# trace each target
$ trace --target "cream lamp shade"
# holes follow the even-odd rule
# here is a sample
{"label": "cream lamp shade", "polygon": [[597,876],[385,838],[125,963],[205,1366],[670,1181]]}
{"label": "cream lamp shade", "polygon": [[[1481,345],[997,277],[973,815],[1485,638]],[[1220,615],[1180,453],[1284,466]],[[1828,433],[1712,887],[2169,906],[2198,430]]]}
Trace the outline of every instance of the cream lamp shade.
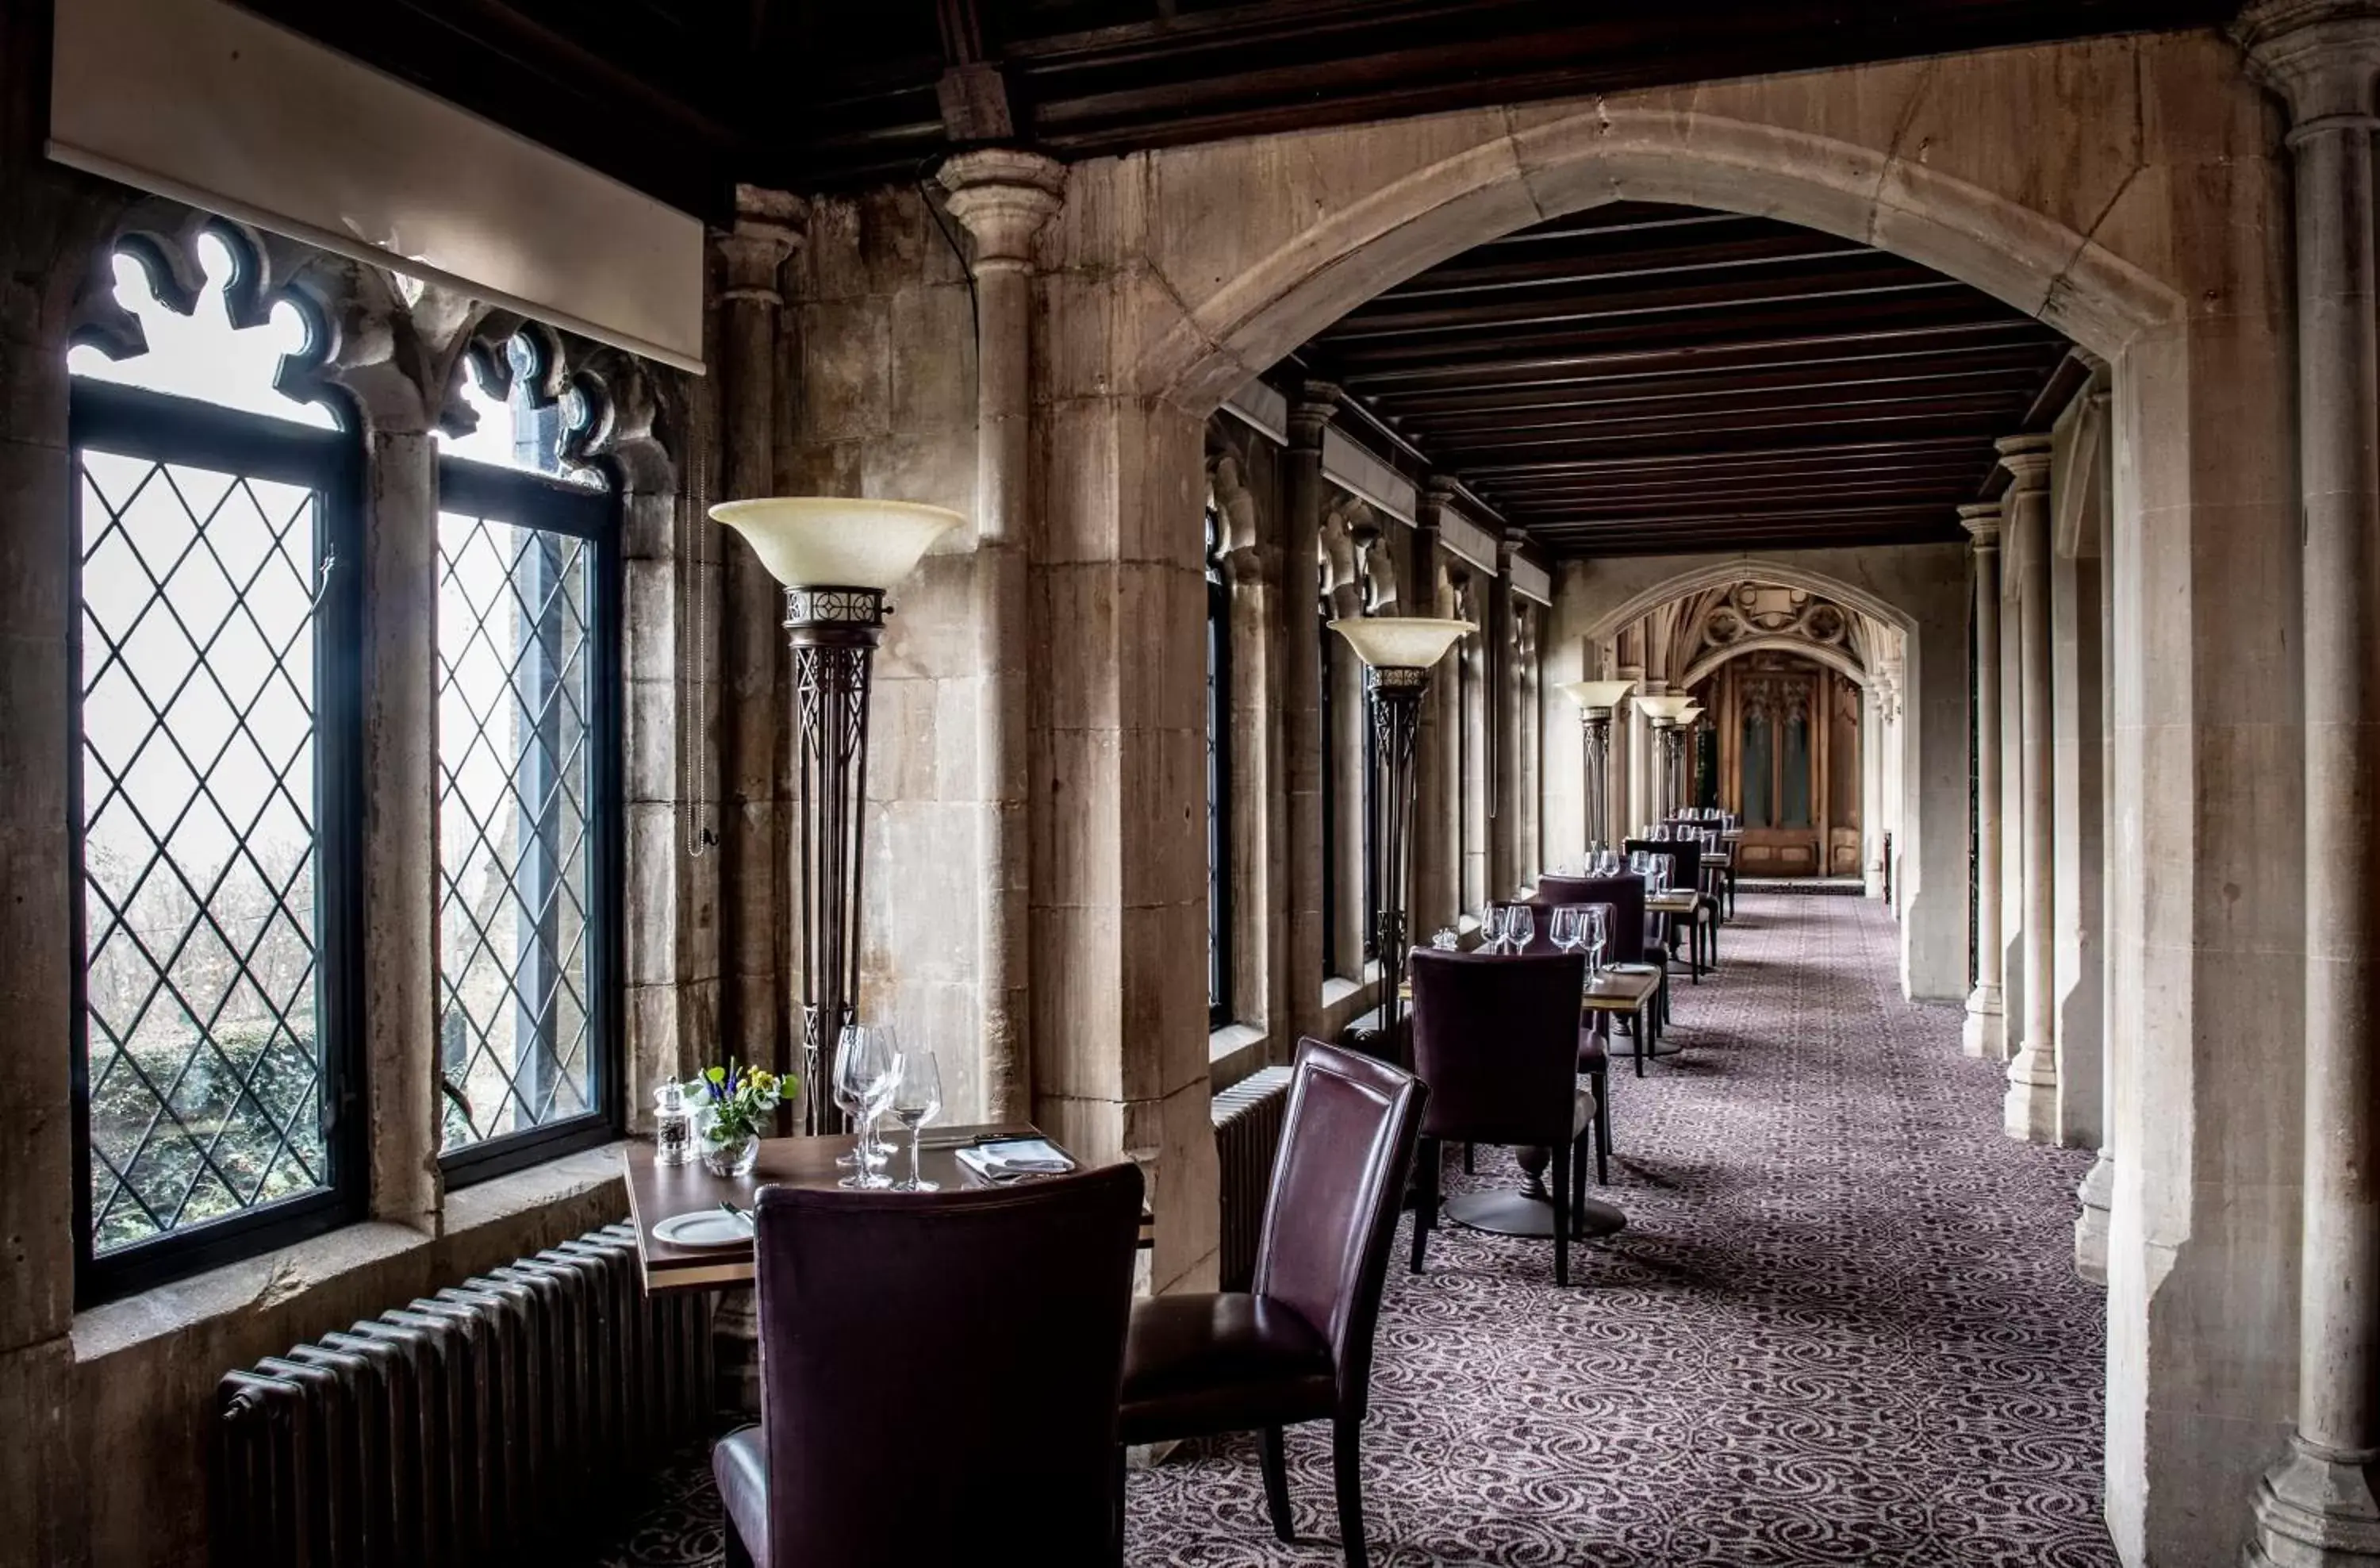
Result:
{"label": "cream lamp shade", "polygon": [[771,576],[786,587],[836,587],[888,590],[909,574],[932,542],[965,520],[956,512],[924,504],[872,499],[821,497],[772,497],[722,503],[710,507],[711,517],[745,537]]}
{"label": "cream lamp shade", "polygon": [[1398,616],[1340,618],[1329,623],[1347,642],[1366,665],[1377,668],[1428,669],[1436,664],[1455,641],[1475,629],[1474,624],[1463,620]]}
{"label": "cream lamp shade", "polygon": [[1588,711],[1608,711],[1616,706],[1635,686],[1634,680],[1581,681],[1565,685],[1558,688],[1572,699],[1581,709]]}
{"label": "cream lamp shade", "polygon": [[1681,714],[1691,704],[1691,699],[1682,693],[1639,695],[1635,699],[1637,707],[1656,723],[1673,724],[1679,722]]}

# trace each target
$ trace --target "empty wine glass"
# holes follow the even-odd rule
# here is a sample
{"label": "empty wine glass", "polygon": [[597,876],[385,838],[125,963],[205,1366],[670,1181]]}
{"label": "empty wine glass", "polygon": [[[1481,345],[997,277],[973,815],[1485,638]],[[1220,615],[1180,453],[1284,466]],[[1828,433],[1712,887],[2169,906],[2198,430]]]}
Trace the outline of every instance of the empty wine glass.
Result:
{"label": "empty wine glass", "polygon": [[1504,952],[1516,954],[1525,952],[1535,934],[1534,907],[1525,904],[1515,903],[1505,906],[1503,926]]}
{"label": "empty wine glass", "polygon": [[890,1180],[877,1172],[882,1157],[873,1147],[873,1122],[885,1107],[899,1066],[899,1052],[894,1049],[892,1030],[880,1027],[846,1029],[844,1045],[837,1057],[834,1090],[838,1103],[859,1120],[859,1163],[838,1185],[845,1188],[876,1189],[890,1186]]}
{"label": "empty wine glass", "polygon": [[1608,948],[1609,910],[1609,906],[1596,905],[1588,907],[1585,912],[1586,917],[1585,941],[1587,955],[1587,968],[1590,978],[1602,972],[1603,957]]}
{"label": "empty wine glass", "polygon": [[1559,951],[1566,954],[1577,951],[1582,942],[1582,917],[1585,911],[1578,906],[1559,906],[1550,912],[1548,932],[1549,940]]}
{"label": "empty wine glass", "polygon": [[931,1051],[913,1049],[901,1053],[900,1064],[891,1094],[890,1108],[894,1120],[908,1132],[910,1159],[908,1175],[895,1183],[895,1189],[906,1192],[932,1192],[940,1189],[937,1183],[920,1178],[920,1142],[922,1127],[941,1110],[941,1093],[937,1058]]}
{"label": "empty wine glass", "polygon": [[[847,1123],[856,1126],[862,1115],[862,1105],[850,1094],[845,1080],[844,1064],[856,1052],[858,1040],[869,1032],[867,1026],[849,1022],[839,1030],[834,1068],[828,1087],[833,1102],[844,1113]],[[835,1165],[845,1169],[858,1168],[870,1158],[864,1136],[856,1140],[852,1148],[835,1158]]]}

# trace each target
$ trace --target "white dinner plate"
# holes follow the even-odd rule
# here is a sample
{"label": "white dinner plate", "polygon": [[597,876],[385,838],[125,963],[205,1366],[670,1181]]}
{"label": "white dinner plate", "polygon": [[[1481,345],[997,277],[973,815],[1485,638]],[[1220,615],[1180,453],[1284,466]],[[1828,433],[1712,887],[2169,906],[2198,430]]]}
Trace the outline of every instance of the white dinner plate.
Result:
{"label": "white dinner plate", "polygon": [[652,1228],[656,1238],[674,1246],[694,1248],[725,1247],[749,1244],[753,1238],[752,1229],[740,1219],[718,1209],[679,1214],[661,1221]]}
{"label": "white dinner plate", "polygon": [[1630,963],[1617,963],[1605,966],[1605,972],[1612,974],[1633,975],[1655,973],[1654,966],[1648,964]]}

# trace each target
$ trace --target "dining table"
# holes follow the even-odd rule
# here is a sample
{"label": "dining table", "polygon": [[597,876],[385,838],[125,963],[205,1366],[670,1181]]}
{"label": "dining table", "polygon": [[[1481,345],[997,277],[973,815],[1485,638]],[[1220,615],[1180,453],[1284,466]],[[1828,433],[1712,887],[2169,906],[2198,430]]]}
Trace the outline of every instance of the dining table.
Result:
{"label": "dining table", "polygon": [[[622,1150],[624,1173],[646,1294],[731,1289],[752,1283],[757,1271],[750,1234],[710,1246],[675,1245],[655,1234],[655,1226],[682,1215],[720,1211],[723,1203],[748,1214],[762,1186],[835,1187],[850,1173],[834,1162],[855,1144],[851,1135],[786,1136],[762,1140],[753,1170],[739,1177],[717,1176],[699,1162],[660,1164],[650,1141],[634,1140]],[[1006,1139],[1047,1136],[1028,1123],[958,1124],[929,1130],[918,1140],[919,1175],[945,1191],[994,1185],[961,1162],[958,1151],[975,1145]],[[896,1180],[909,1172],[907,1138],[888,1134],[892,1155],[885,1172]],[[1144,1207],[1139,1246],[1152,1246],[1153,1218]]]}

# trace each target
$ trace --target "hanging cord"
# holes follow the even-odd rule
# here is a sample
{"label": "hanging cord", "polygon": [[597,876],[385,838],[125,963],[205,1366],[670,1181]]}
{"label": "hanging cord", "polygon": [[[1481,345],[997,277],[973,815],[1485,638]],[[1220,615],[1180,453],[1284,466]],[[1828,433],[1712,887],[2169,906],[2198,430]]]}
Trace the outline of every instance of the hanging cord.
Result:
{"label": "hanging cord", "polygon": [[682,780],[686,783],[688,809],[686,852],[690,858],[701,858],[718,844],[716,822],[708,800],[709,695],[712,654],[711,620],[701,547],[709,506],[710,430],[708,383],[689,378],[687,399],[686,481],[681,490],[678,548],[682,572],[681,597],[691,614],[692,675],[682,685],[682,699],[690,715],[693,744],[683,748]]}

